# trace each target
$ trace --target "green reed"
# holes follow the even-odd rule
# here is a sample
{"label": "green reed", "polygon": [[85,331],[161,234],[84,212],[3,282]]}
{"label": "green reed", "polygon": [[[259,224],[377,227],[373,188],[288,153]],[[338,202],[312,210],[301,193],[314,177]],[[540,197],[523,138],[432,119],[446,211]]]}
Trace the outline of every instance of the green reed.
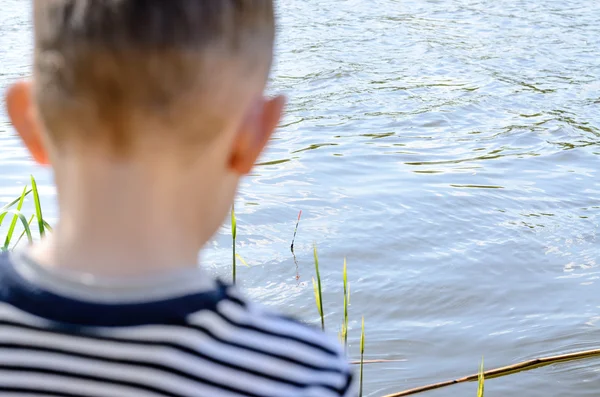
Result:
{"label": "green reed", "polygon": [[320,275],[318,254],[316,245],[314,245],[313,251],[314,257],[314,261],[316,273],[316,282],[314,278],[312,279],[314,292],[318,311],[320,316],[321,322],[321,327],[324,332],[325,328],[325,323],[323,307],[322,290],[322,284]]}
{"label": "green reed", "polygon": [[[8,250],[14,233],[17,222],[20,218],[19,214],[22,215],[21,212],[28,186],[25,186],[17,204],[15,215],[14,215],[8,230],[3,248],[4,251]],[[29,222],[26,222],[27,228],[29,228]],[[31,232],[29,232],[29,236],[31,236]]]}
{"label": "green reed", "polygon": [[484,397],[484,385],[485,377],[484,362],[482,357],[482,360],[479,373],[478,382],[478,388],[477,397]]}
{"label": "green reed", "polygon": [[350,298],[350,294],[348,281],[347,276],[347,261],[345,257],[343,267],[343,291],[344,295],[343,304],[343,318],[341,336],[341,340],[343,344],[346,351],[348,347],[348,324],[349,322],[348,309]]}
{"label": "green reed", "polygon": [[363,397],[363,390],[364,368],[364,362],[365,340],[365,325],[364,316],[362,319],[361,333],[360,344],[360,367],[359,372],[360,376],[359,381],[359,397]]}
{"label": "green reed", "polygon": [[[4,239],[3,251],[7,251],[15,248],[19,244],[23,237],[27,237],[29,243],[33,242],[33,235],[30,226],[34,219],[37,219],[40,238],[44,236],[47,230],[51,232],[52,228],[44,219],[42,213],[41,202],[35,178],[31,176],[32,189],[25,186],[22,193],[18,198],[7,204],[0,209],[0,227],[8,214],[12,214],[13,216],[10,224]],[[23,205],[26,199],[29,195],[33,195],[33,202],[35,210],[35,214],[31,215],[29,219],[23,214]],[[15,242],[17,225],[20,224],[23,230]]]}
{"label": "green reed", "polygon": [[37,184],[34,177],[31,175],[30,180],[31,178],[33,196],[34,200],[35,210],[36,214],[35,214],[38,221],[38,225],[40,237],[44,237],[45,233],[45,222],[43,218],[40,199],[39,197],[39,193],[37,188]]}
{"label": "green reed", "polygon": [[232,279],[233,284],[236,284],[237,269],[236,256],[236,249],[237,227],[237,223],[235,213],[235,205],[232,205],[231,214],[232,241]]}

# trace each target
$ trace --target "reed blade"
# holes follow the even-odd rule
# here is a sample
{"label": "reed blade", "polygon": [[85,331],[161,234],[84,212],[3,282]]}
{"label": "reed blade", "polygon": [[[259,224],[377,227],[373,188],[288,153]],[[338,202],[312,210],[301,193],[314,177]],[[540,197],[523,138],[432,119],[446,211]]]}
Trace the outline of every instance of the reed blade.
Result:
{"label": "reed blade", "polygon": [[484,372],[485,374],[484,365],[484,361],[482,357],[482,360],[479,373],[478,382],[478,390],[477,397],[484,397],[484,385],[485,377]]}
{"label": "reed blade", "polygon": [[236,206],[232,205],[231,214],[232,239],[232,276],[233,284],[236,285],[237,268],[236,270],[237,265],[236,260],[237,257],[236,250],[237,224],[235,213],[235,207]]}
{"label": "reed blade", "polygon": [[[19,216],[15,214],[12,220],[8,231],[5,239],[5,243],[3,249],[6,252],[9,248],[14,232]],[[17,205],[16,210],[20,212],[21,211],[28,187],[25,186],[21,195],[19,201]]]}
{"label": "reed blade", "polygon": [[[11,202],[5,205],[1,208],[0,207],[0,212],[2,213],[7,210],[11,208],[20,201],[21,197],[18,197]],[[25,196],[28,196],[32,191],[30,188],[25,194]],[[4,218],[0,219],[0,224],[1,226],[2,219]]]}
{"label": "reed blade", "polygon": [[53,232],[53,228],[45,221],[44,222],[45,229],[51,232]]}
{"label": "reed blade", "polygon": [[343,343],[346,350],[348,346],[348,326],[349,320],[348,316],[349,296],[349,292],[347,276],[347,261],[344,257],[343,272],[343,287],[344,295],[343,308],[344,312],[343,325],[342,329],[343,331]]}
{"label": "reed blade", "polygon": [[35,208],[38,224],[40,236],[42,239],[45,235],[45,227],[42,212],[39,194],[35,178],[31,174],[31,182]]}
{"label": "reed blade", "polygon": [[4,210],[1,214],[0,212],[0,217],[4,217],[8,214],[11,214],[16,215],[21,222],[22,224],[28,239],[29,243],[33,243],[33,239],[27,218],[19,211],[14,209]]}
{"label": "reed blade", "polygon": [[291,245],[291,252],[294,253],[294,246],[297,233],[298,229],[302,214],[302,210],[300,210],[295,228]]}
{"label": "reed blade", "polygon": [[325,329],[325,324],[323,307],[322,290],[322,284],[320,275],[319,264],[318,254],[317,250],[317,246],[315,244],[314,249],[314,258],[316,274],[317,279],[316,286],[316,293],[318,297],[317,302],[318,307],[321,318],[321,325],[323,332]]}
{"label": "reed blade", "polygon": [[[13,246],[13,249],[17,247],[23,238],[25,236],[26,232],[24,229],[23,231],[19,237],[16,242]],[[31,216],[28,222],[29,227],[31,227],[31,223],[32,223],[35,217],[35,215],[31,215]]]}
{"label": "reed blade", "polygon": [[365,339],[365,326],[364,317],[362,317],[361,335],[360,342],[360,369],[359,392],[359,397],[363,397],[363,390],[364,368],[364,361]]}
{"label": "reed blade", "polygon": [[320,295],[318,289],[317,283],[314,277],[312,279],[313,287],[315,298],[315,300],[318,312],[321,318],[323,317],[323,315],[321,307],[321,300]]}

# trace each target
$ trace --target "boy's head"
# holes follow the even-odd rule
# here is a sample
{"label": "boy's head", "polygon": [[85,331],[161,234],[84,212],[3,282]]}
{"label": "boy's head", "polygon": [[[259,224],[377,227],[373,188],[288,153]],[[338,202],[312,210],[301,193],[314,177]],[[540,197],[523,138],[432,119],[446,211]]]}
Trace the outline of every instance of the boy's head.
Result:
{"label": "boy's head", "polygon": [[[158,164],[185,171],[190,178],[196,166],[198,180],[205,173],[209,184],[221,201],[232,195],[239,176],[249,172],[278,122],[283,105],[283,98],[265,99],[263,93],[272,61],[275,30],[273,0],[34,0],[35,59],[33,81],[17,83],[6,93],[9,116],[35,159],[41,163],[51,163],[55,171],[59,197],[71,182],[69,168],[85,169],[89,163],[97,167],[119,164],[121,172],[132,164],[148,170]],[[217,186],[221,182],[214,180],[221,171],[229,186]]]}

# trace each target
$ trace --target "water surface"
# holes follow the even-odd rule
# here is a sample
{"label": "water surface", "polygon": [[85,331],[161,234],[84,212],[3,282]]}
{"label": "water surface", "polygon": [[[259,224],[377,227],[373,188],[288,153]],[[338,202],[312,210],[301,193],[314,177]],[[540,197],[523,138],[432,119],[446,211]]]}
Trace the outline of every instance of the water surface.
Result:
{"label": "water surface", "polygon": [[[253,297],[316,324],[318,320],[312,296],[312,243],[318,243],[324,282],[327,325],[335,333],[341,320],[341,266],[347,257],[351,284],[351,355],[356,358],[360,316],[367,318],[367,357],[401,360],[367,367],[365,388],[369,397],[475,372],[483,355],[487,366],[504,365],[529,358],[600,347],[600,52],[600,2],[595,1],[371,0],[288,0],[279,2],[281,25],[271,92],[284,91],[290,95],[288,113],[277,136],[252,176],[244,181],[237,204],[239,251],[252,267],[238,270],[243,286]],[[598,396],[600,388],[600,359],[550,367],[486,383],[488,396]],[[29,1],[0,0],[0,88],[30,71],[31,44]],[[16,197],[31,172],[39,179],[50,218],[56,216],[51,175],[33,166],[1,112],[0,117],[0,198]],[[203,255],[205,265],[221,276],[230,275],[230,230],[225,227]],[[476,395],[476,385],[465,385],[425,394],[438,397]],[[289,247],[298,211],[304,211],[296,245],[299,280]]]}

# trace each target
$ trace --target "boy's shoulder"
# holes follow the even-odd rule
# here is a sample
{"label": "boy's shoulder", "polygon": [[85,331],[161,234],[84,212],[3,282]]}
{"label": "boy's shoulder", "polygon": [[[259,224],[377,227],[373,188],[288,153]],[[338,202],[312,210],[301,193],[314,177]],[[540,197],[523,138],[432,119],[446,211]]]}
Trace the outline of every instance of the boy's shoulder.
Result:
{"label": "boy's shoulder", "polygon": [[[234,286],[221,284],[225,286],[224,298],[219,303],[216,308],[216,312],[224,323],[237,328],[257,338],[271,337],[275,340],[283,340],[287,342],[287,347],[311,350],[331,359],[346,363],[344,350],[337,340],[319,329],[269,307],[249,299]],[[200,312],[191,315],[189,319],[190,323],[201,321],[206,313]]]}
{"label": "boy's shoulder", "polygon": [[300,321],[292,316],[286,315],[272,308],[249,299],[235,287],[229,286],[226,290],[226,297],[218,307],[218,311],[223,315],[228,317],[232,321],[237,320],[238,323],[242,323],[247,327],[257,332],[263,332],[270,335],[282,337],[297,341],[328,353],[333,356],[343,356],[344,352],[339,342],[334,338],[315,327]]}
{"label": "boy's shoulder", "polygon": [[[305,379],[309,382],[311,378],[317,385],[324,386],[323,382],[328,383],[328,388],[337,395],[352,396],[350,389],[353,383],[353,375],[349,362],[341,345],[336,339],[316,328],[247,298],[236,287],[230,286],[225,289],[225,298],[217,306],[215,312],[203,311],[190,315],[187,320],[191,326],[205,327],[215,336],[246,350],[274,360],[272,364],[286,366],[307,374],[313,375]],[[260,365],[260,360],[255,362]]]}
{"label": "boy's shoulder", "polygon": [[[23,270],[35,271],[35,267],[26,267],[26,262],[13,263],[14,255],[0,254],[0,330],[10,337],[26,340],[24,347],[33,340],[46,350],[68,345],[73,356],[79,357],[83,350],[97,359],[113,366],[137,357],[131,365],[142,372],[155,367],[160,360],[165,360],[161,369],[170,377],[175,375],[181,378],[178,385],[189,384],[193,389],[210,387],[214,391],[203,395],[220,395],[215,390],[255,396],[277,395],[327,397],[348,397],[356,395],[350,366],[340,343],[317,329],[288,317],[246,298],[233,286],[220,282],[204,292],[188,293],[165,300],[152,300],[153,289],[147,291],[142,300],[134,303],[79,300],[69,295],[75,292],[63,285],[45,284],[53,290],[47,290]],[[164,382],[163,377],[143,377],[151,384]],[[29,353],[37,354],[37,346]],[[68,362],[71,356],[62,358]],[[247,394],[250,388],[254,394]]]}

